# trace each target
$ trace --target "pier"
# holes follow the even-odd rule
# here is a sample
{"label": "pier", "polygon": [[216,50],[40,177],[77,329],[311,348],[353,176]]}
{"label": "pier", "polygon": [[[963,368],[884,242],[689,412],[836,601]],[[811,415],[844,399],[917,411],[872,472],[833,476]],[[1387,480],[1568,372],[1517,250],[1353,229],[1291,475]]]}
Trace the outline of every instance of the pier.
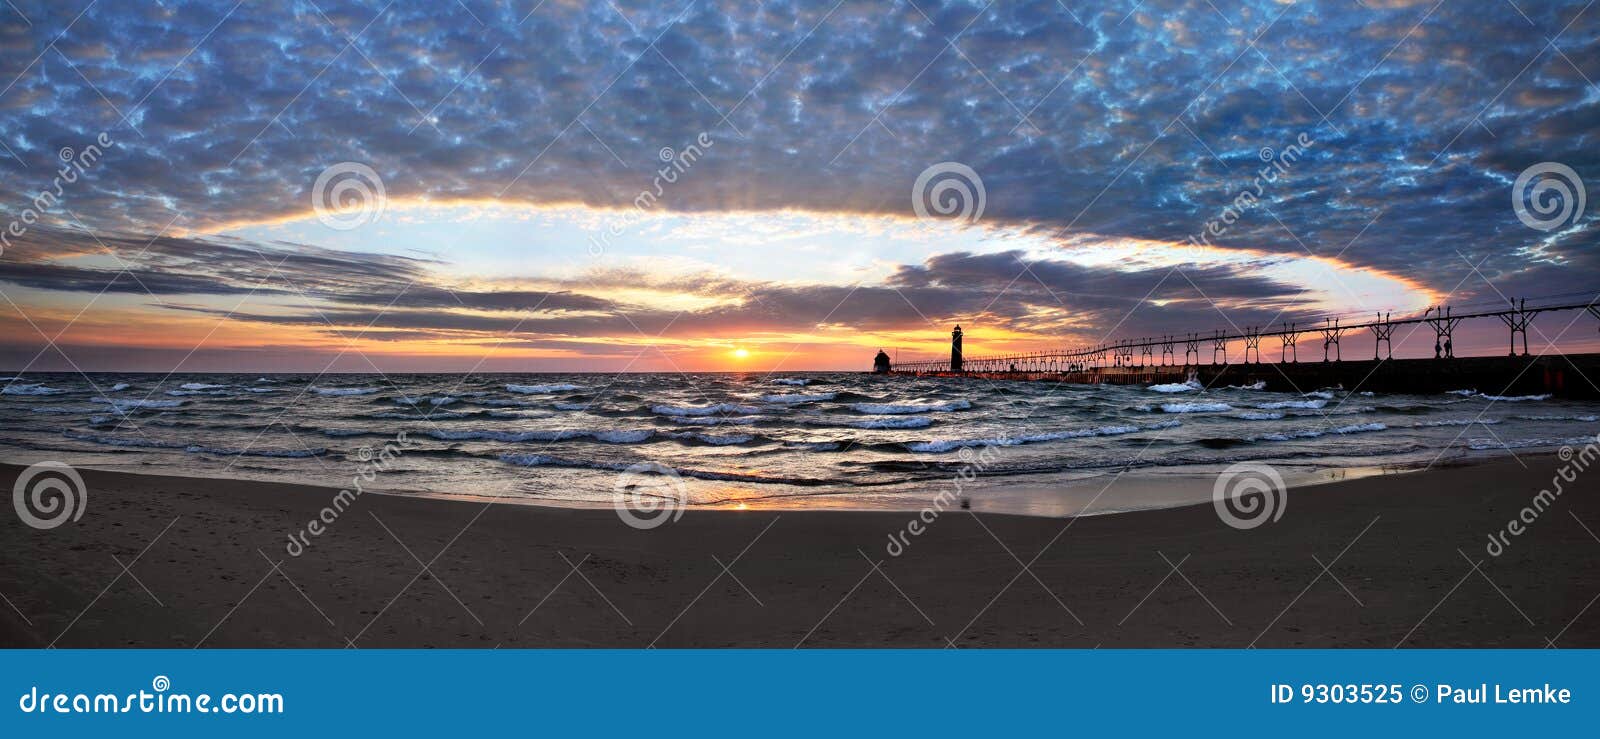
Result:
{"label": "pier", "polygon": [[[953,333],[951,359],[895,363],[889,374],[1091,384],[1162,384],[1195,380],[1208,387],[1261,385],[1264,389],[1301,392],[1327,387],[1387,393],[1429,393],[1474,390],[1493,396],[1550,395],[1563,398],[1600,399],[1600,354],[1528,354],[1527,331],[1535,315],[1580,310],[1600,320],[1600,301],[1532,305],[1516,300],[1506,309],[1456,313],[1449,307],[1428,309],[1420,315],[1401,318],[1378,312],[1371,321],[1346,323],[1330,318],[1317,323],[1294,323],[1106,342],[1089,347],[996,355],[965,355],[959,326]],[[1508,329],[1508,354],[1500,356],[1457,357],[1454,350],[1454,331],[1467,320],[1497,320]],[[1435,339],[1435,357],[1394,359],[1391,352],[1395,330],[1403,326],[1426,327]],[[1301,344],[1311,356],[1301,361]],[[1321,356],[1314,355],[1315,344],[1321,343]],[[1358,351],[1364,356],[1346,358]],[[1235,351],[1242,344],[1243,356]]]}

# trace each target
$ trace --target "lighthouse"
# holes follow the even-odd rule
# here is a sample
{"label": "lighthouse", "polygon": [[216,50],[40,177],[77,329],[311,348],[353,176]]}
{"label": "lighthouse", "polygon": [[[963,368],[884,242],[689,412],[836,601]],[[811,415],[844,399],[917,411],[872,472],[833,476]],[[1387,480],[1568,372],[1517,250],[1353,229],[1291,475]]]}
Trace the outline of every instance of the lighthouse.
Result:
{"label": "lighthouse", "polygon": [[960,326],[956,325],[952,333],[951,355],[950,368],[951,372],[959,373],[963,371],[962,348],[962,341],[963,333]]}

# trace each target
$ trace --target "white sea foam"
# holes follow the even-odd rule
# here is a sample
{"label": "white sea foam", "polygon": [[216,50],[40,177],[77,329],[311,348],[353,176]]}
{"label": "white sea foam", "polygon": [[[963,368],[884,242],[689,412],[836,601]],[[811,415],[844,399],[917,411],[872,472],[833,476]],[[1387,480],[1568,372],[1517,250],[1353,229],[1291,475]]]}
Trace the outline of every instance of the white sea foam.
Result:
{"label": "white sea foam", "polygon": [[339,388],[329,388],[313,386],[309,386],[308,389],[315,394],[326,396],[355,396],[373,394],[379,392],[379,388],[371,387]]}
{"label": "white sea foam", "polygon": [[1263,380],[1244,386],[1231,385],[1225,389],[1234,390],[1246,390],[1261,391],[1266,389],[1267,382]]}
{"label": "white sea foam", "polygon": [[1198,381],[1191,380],[1181,383],[1158,384],[1149,386],[1146,390],[1162,393],[1173,393],[1188,392],[1205,389]]}
{"label": "white sea foam", "polygon": [[1303,393],[1301,397],[1314,398],[1326,400],[1330,400],[1334,398],[1333,393],[1325,390],[1319,390]]}
{"label": "white sea foam", "polygon": [[42,384],[27,384],[19,383],[6,386],[0,390],[0,394],[8,395],[31,396],[54,395],[66,392],[65,390],[49,387]]}
{"label": "white sea foam", "polygon": [[1477,391],[1472,389],[1458,389],[1460,390],[1446,391],[1445,394],[1461,396],[1465,397],[1477,395]]}
{"label": "white sea foam", "polygon": [[673,422],[681,424],[688,424],[712,426],[717,425],[750,425],[755,423],[760,419],[752,416],[724,417],[714,416],[700,416],[698,417],[675,417]]}
{"label": "white sea foam", "polygon": [[180,385],[180,389],[192,391],[213,390],[228,387],[227,385],[193,382]]}
{"label": "white sea foam", "polygon": [[1438,420],[1419,422],[1411,425],[1415,428],[1450,427],[1458,426],[1481,425],[1494,425],[1502,422],[1498,419],[1442,419]]}
{"label": "white sea foam", "polygon": [[811,381],[806,378],[775,378],[771,380],[771,384],[797,386],[805,386]]}
{"label": "white sea foam", "polygon": [[1186,402],[1182,403],[1169,403],[1159,406],[1164,413],[1185,413],[1218,412],[1232,410],[1232,406],[1226,403],[1216,402]]}
{"label": "white sea foam", "polygon": [[1476,397],[1495,402],[1513,402],[1536,401],[1543,401],[1553,397],[1549,394],[1545,394],[1520,396],[1498,396],[1492,395],[1480,394]]}
{"label": "white sea foam", "polygon": [[1250,411],[1242,411],[1232,417],[1244,420],[1257,421],[1278,420],[1283,418],[1285,414],[1278,412]]}
{"label": "white sea foam", "polygon": [[837,393],[831,392],[827,393],[805,394],[779,394],[762,396],[762,401],[779,404],[797,404],[811,402],[829,401],[837,397]]}
{"label": "white sea foam", "polygon": [[876,415],[891,415],[912,414],[932,412],[945,412],[970,409],[972,404],[968,401],[963,399],[941,403],[899,404],[858,403],[848,406],[853,410],[862,413]]}
{"label": "white sea foam", "polygon": [[545,394],[578,390],[580,386],[565,383],[559,384],[526,385],[518,384],[505,384],[506,391],[522,394]]}
{"label": "white sea foam", "polygon": [[744,415],[757,414],[763,412],[761,408],[730,403],[721,403],[707,406],[684,406],[656,405],[651,407],[651,411],[656,414],[679,417],[689,417],[708,416],[720,414],[737,414]]}
{"label": "white sea foam", "polygon": [[941,453],[969,447],[1006,446],[1080,438],[1129,434],[1152,429],[1168,428],[1178,425],[1176,421],[1144,426],[1122,425],[1025,435],[967,439],[947,439],[907,444],[905,448],[914,452]]}
{"label": "white sea foam", "polygon": [[119,382],[109,389],[110,392],[116,392],[120,391],[125,390],[131,387],[130,383],[123,382]]}
{"label": "white sea foam", "polygon": [[179,400],[156,400],[140,399],[119,400],[103,397],[94,397],[89,402],[109,405],[119,411],[142,408],[158,409],[176,408],[182,406],[185,401]]}
{"label": "white sea foam", "polygon": [[1519,420],[1567,422],[1593,422],[1600,421],[1600,416],[1592,415],[1523,415],[1514,417]]}
{"label": "white sea foam", "polygon": [[846,425],[857,428],[866,429],[903,429],[922,428],[930,426],[933,422],[931,418],[924,416],[903,416],[899,417],[886,417],[847,422]]}
{"label": "white sea foam", "polygon": [[1376,422],[1350,425],[1325,429],[1309,429],[1269,434],[1249,438],[1248,441],[1288,441],[1296,439],[1310,439],[1322,437],[1328,434],[1345,435],[1360,433],[1382,431],[1388,428],[1385,424]]}
{"label": "white sea foam", "polygon": [[1324,399],[1319,398],[1308,400],[1276,401],[1258,404],[1254,407],[1263,410],[1298,409],[1319,409],[1325,407],[1328,402]]}

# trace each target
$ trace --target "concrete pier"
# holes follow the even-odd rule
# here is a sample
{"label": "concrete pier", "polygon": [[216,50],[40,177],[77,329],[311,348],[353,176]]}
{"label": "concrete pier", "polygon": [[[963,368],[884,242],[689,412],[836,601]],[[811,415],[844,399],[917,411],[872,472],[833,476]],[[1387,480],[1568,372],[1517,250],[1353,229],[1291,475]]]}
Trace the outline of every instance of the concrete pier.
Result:
{"label": "concrete pier", "polygon": [[1332,387],[1372,392],[1433,394],[1459,390],[1475,390],[1489,396],[1549,395],[1574,399],[1600,399],[1600,354],[1362,360],[1263,363],[1111,366],[1059,372],[1027,371],[892,371],[896,375],[978,378],[992,380],[1096,384],[1141,385],[1184,382],[1192,376],[1208,388],[1251,385],[1260,382],[1270,391],[1303,392]]}

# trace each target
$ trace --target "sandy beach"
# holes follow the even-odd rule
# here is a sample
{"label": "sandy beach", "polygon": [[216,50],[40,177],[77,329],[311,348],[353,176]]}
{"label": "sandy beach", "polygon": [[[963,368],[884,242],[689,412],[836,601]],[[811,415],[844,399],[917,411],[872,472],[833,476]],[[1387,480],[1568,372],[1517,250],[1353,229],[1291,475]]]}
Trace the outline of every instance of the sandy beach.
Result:
{"label": "sandy beach", "polygon": [[[913,514],[900,512],[692,510],[653,531],[625,527],[615,512],[364,495],[296,558],[287,554],[288,533],[302,529],[337,491],[314,487],[84,471],[90,502],[83,518],[51,530],[30,529],[8,514],[0,525],[0,641],[7,647],[1200,647],[1600,647],[1599,499],[1582,478],[1492,558],[1485,546],[1556,474],[1557,456],[1525,456],[1291,489],[1283,518],[1251,530],[1229,528],[1209,505],[1067,519],[946,511],[895,558],[885,553],[890,535],[908,526]],[[0,479],[9,487],[20,469],[7,465]]]}

